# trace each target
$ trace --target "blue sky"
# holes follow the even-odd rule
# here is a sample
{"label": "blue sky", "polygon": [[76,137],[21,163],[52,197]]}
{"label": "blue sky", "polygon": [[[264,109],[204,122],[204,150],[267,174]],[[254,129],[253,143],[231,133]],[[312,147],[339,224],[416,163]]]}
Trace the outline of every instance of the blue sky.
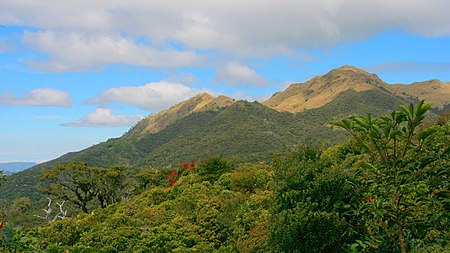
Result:
{"label": "blue sky", "polygon": [[450,16],[447,12],[450,8],[450,2],[442,0],[371,0],[321,0],[317,1],[293,0],[163,1],[115,0],[95,1],[9,0],[0,0],[0,162],[21,161],[41,162],[55,158],[65,153],[82,149],[114,137],[119,137],[140,119],[202,92],[227,95],[235,98],[260,101],[296,82],[302,82],[342,65],[352,65],[376,74],[389,83],[407,83],[432,79],[450,81]]}

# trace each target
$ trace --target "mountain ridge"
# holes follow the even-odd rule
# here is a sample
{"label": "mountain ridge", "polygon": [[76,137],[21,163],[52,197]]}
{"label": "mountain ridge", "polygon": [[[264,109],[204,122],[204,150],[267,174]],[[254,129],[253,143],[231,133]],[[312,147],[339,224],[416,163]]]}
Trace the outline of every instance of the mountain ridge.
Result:
{"label": "mountain ridge", "polygon": [[[367,100],[371,98],[366,94],[376,94],[369,91],[375,91],[380,100],[396,100],[389,109],[396,109],[401,100],[403,104],[423,99],[419,96],[415,96],[401,90],[407,86],[391,85],[384,82],[376,75],[352,66],[346,65],[334,69],[321,76],[317,76],[305,83],[294,83],[283,91],[275,93],[271,98],[259,104],[280,112],[296,114],[330,105],[336,99],[349,92],[354,92],[352,97],[363,97]],[[153,140],[154,143],[141,144],[142,140],[152,139],[156,136],[162,137],[167,132],[159,133],[186,117],[199,113],[211,111],[220,111],[238,103],[243,104],[243,100],[237,100],[224,96],[214,96],[207,93],[201,93],[158,113],[150,115],[139,122],[120,138],[109,139],[92,147],[100,147],[105,152],[100,154],[93,160],[100,161],[111,160],[121,164],[128,164],[132,160],[142,155],[141,150],[136,143],[140,145],[149,145],[156,148],[155,143],[159,145],[167,145],[163,142]],[[53,165],[59,162],[67,162],[76,157],[80,157],[84,150],[76,152],[71,152],[44,164]],[[354,112],[365,113],[371,112],[369,107],[365,112],[346,106],[348,115]],[[124,152],[119,159],[107,154],[113,154],[119,152]],[[420,86],[422,82],[416,82],[413,87]],[[307,112],[308,117],[315,117]],[[445,97],[440,100],[450,100]],[[440,86],[434,90],[439,91]],[[371,102],[375,106],[381,106]],[[172,133],[177,132],[173,128]],[[208,127],[207,123],[203,127]],[[180,151],[172,150],[176,153]]]}
{"label": "mountain ridge", "polygon": [[422,81],[409,84],[395,84],[390,86],[390,89],[397,93],[398,95],[406,97],[410,97],[414,99],[420,100],[424,99],[429,103],[433,104],[433,106],[438,108],[442,108],[450,104],[450,82],[444,82],[435,78],[430,80]]}
{"label": "mountain ridge", "polygon": [[283,91],[276,93],[270,98],[261,103],[280,111],[299,112],[309,109],[320,107],[330,102],[340,94],[346,91],[351,90],[359,92],[375,89],[379,89],[388,92],[389,88],[387,83],[383,82],[378,76],[352,66],[344,65],[344,66],[334,69],[321,76],[317,76],[304,83],[296,83],[291,85]]}
{"label": "mountain ridge", "polygon": [[175,122],[175,121],[192,113],[205,110],[212,110],[231,105],[236,101],[231,98],[222,95],[215,97],[207,93],[201,93],[189,99],[181,102],[167,109],[155,114],[150,115],[136,124],[129,132],[125,134],[125,137],[135,137],[139,138],[146,134],[152,134],[161,131],[169,125]]}

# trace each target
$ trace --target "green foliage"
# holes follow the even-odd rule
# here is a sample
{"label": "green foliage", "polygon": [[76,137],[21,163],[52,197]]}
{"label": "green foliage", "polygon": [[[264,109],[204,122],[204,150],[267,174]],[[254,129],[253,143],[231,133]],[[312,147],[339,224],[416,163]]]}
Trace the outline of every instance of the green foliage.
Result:
{"label": "green foliage", "polygon": [[36,241],[34,239],[27,236],[25,234],[22,230],[14,228],[10,222],[4,222],[0,221],[0,252],[30,252],[35,249],[35,245]]}
{"label": "green foliage", "polygon": [[11,211],[16,212],[24,212],[28,210],[30,208],[31,204],[31,200],[27,197],[22,197],[14,200],[11,206]]}
{"label": "green foliage", "polygon": [[2,244],[4,243],[6,247],[10,248],[12,245],[12,244],[14,237],[14,232],[11,224],[6,222],[4,225],[2,221],[2,230],[1,228],[2,236]]}
{"label": "green foliage", "polygon": [[[448,207],[449,165],[450,141],[448,133],[435,137],[436,133],[444,133],[436,127],[418,130],[425,118],[425,114],[431,106],[421,101],[417,105],[401,106],[399,111],[393,111],[390,115],[373,120],[369,114],[366,118],[356,116],[337,122],[333,122],[334,125],[341,127],[351,134],[370,159],[366,162],[360,164],[359,171],[359,184],[355,186],[355,190],[365,197],[365,203],[358,207],[354,212],[364,220],[368,229],[364,239],[357,244],[366,250],[377,252],[383,252],[390,250],[405,252],[409,249],[421,248],[423,244],[431,241],[445,243],[448,237],[449,224]],[[434,234],[430,239],[430,233]]]}
{"label": "green foliage", "polygon": [[[205,163],[212,175],[205,172],[199,173],[183,173],[174,187],[147,184],[148,189],[134,197],[102,209],[97,209],[88,214],[81,214],[74,218],[66,218],[32,230],[27,235],[35,241],[34,247],[39,251],[60,252],[67,250],[71,252],[239,252],[267,251],[270,247],[267,235],[269,230],[268,220],[272,194],[268,187],[273,177],[271,167],[265,164],[257,165],[246,164],[232,171],[227,160],[216,159]],[[210,179],[217,176],[221,178],[214,181]],[[152,174],[154,170],[144,170]],[[166,173],[172,170],[165,169]],[[143,173],[139,171],[136,175]]]}
{"label": "green foliage", "polygon": [[117,203],[124,197],[131,194],[125,186],[126,180],[126,168],[116,166],[106,169],[89,166],[85,163],[79,162],[72,162],[67,164],[59,165],[43,174],[41,179],[47,182],[46,186],[41,189],[42,192],[55,196],[61,199],[69,201],[81,209],[83,212],[88,213],[91,206],[96,206],[91,202],[96,198],[101,208],[104,208],[108,205]]}
{"label": "green foliage", "polygon": [[275,176],[275,203],[272,213],[271,240],[276,250],[283,252],[341,252],[343,244],[356,240],[357,231],[361,229],[358,221],[346,213],[357,200],[353,194],[353,190],[348,183],[350,177],[345,171],[338,167],[327,167],[325,162],[321,160],[321,152],[311,147],[306,147],[297,152],[277,158],[274,162]]}
{"label": "green foliage", "polygon": [[229,172],[233,169],[234,165],[220,156],[212,156],[214,157],[207,158],[202,161],[199,165],[198,168],[199,174],[211,180],[216,180],[224,173]]}
{"label": "green foliage", "polygon": [[44,173],[41,178],[47,181],[48,185],[42,189],[43,192],[71,202],[80,208],[83,212],[88,213],[88,203],[96,197],[99,192],[95,179],[99,172],[98,168],[88,166],[87,163],[77,162],[73,162],[68,164],[56,166],[55,168]]}
{"label": "green foliage", "polygon": [[95,186],[98,190],[96,195],[101,207],[104,208],[108,205],[116,203],[120,201],[124,197],[131,194],[127,190],[124,185],[126,177],[126,172],[127,168],[123,167],[114,166],[109,169],[100,169],[96,172],[99,174],[94,177]]}
{"label": "green foliage", "polygon": [[161,187],[165,186],[164,178],[165,179],[169,170],[167,169],[143,168],[140,168],[140,170],[139,168],[134,176],[135,180],[135,189],[137,192],[141,192],[147,189],[149,189],[153,187]]}
{"label": "green foliage", "polygon": [[3,174],[3,170],[0,170],[0,183],[5,180],[6,180],[6,178]]}
{"label": "green foliage", "polygon": [[256,189],[255,193],[253,194],[238,207],[238,211],[235,217],[235,219],[232,225],[232,237],[234,248],[239,252],[268,252],[272,250],[269,239],[270,226],[269,222],[270,214],[270,209],[273,204],[273,192],[269,190],[263,190],[264,186],[260,189]]}
{"label": "green foliage", "polygon": [[239,191],[247,193],[256,193],[257,191],[262,189],[265,190],[269,188],[269,185],[266,183],[271,181],[273,177],[273,173],[271,170],[270,166],[267,165],[263,164],[256,166],[252,164],[246,164],[239,166],[239,170],[235,171],[236,172],[230,174],[229,183],[230,183],[230,187]]}

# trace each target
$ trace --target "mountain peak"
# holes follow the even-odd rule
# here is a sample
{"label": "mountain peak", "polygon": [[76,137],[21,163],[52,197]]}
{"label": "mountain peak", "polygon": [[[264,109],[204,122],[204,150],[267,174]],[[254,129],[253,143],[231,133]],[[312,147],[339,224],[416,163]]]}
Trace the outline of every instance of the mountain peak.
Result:
{"label": "mountain peak", "polygon": [[152,114],[141,121],[126,134],[126,136],[139,137],[149,133],[157,133],[179,119],[184,117],[192,113],[201,111],[212,110],[228,106],[234,103],[234,99],[224,96],[215,97],[207,92],[198,94],[187,100],[181,102],[171,107],[156,114]]}
{"label": "mountain peak", "polygon": [[200,93],[189,99],[188,100],[202,99],[203,100],[210,100],[214,98],[212,95],[206,92],[202,92],[204,93]]}
{"label": "mountain peak", "polygon": [[175,111],[182,114],[186,113],[189,114],[193,112],[202,111],[211,109],[215,109],[227,106],[234,103],[234,99],[223,95],[219,95],[218,97],[214,97],[214,96],[208,93],[204,92],[196,95],[188,100],[183,101],[165,111]]}
{"label": "mountain peak", "polygon": [[363,70],[353,66],[349,65],[344,65],[342,66],[334,69],[331,71],[347,71],[360,72],[364,72],[368,73],[367,72]]}
{"label": "mountain peak", "polygon": [[348,90],[353,90],[359,92],[375,89],[380,89],[385,90],[386,84],[377,76],[352,66],[346,65],[335,69],[321,76],[318,76],[305,83],[293,84],[286,89],[285,91],[277,93],[268,100],[267,100],[262,103],[266,105],[280,111],[299,112],[308,109],[320,107],[330,102],[342,93]]}
{"label": "mountain peak", "polygon": [[336,76],[336,75],[340,76],[344,75],[345,76],[350,76],[356,79],[357,78],[367,79],[372,79],[377,82],[382,82],[377,75],[373,74],[370,73],[362,69],[360,69],[356,67],[348,65],[345,65],[338,68],[334,69],[330,71],[321,77],[332,76]]}

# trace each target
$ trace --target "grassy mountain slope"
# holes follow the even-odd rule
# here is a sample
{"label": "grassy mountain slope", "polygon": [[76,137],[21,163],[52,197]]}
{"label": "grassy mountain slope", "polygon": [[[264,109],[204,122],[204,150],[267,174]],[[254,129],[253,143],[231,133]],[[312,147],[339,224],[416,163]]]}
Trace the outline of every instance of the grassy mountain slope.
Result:
{"label": "grassy mountain slope", "polygon": [[400,84],[391,85],[384,82],[376,75],[351,66],[344,66],[333,70],[321,76],[318,76],[305,83],[298,83],[290,85],[286,90],[276,93],[269,99],[261,103],[280,111],[299,112],[309,109],[321,107],[330,102],[344,92],[351,90],[358,92],[370,90],[380,90],[394,95],[400,97],[407,102],[412,102],[421,100],[425,100],[436,108],[443,108],[450,105],[450,83],[442,82],[438,80],[432,80],[420,82],[416,82],[408,85]]}
{"label": "grassy mountain slope", "polygon": [[376,89],[386,91],[388,85],[375,75],[351,66],[343,66],[329,72],[322,76],[318,76],[305,83],[292,84],[284,91],[276,93],[269,99],[262,103],[279,111],[300,112],[308,109],[320,107],[332,101],[341,94],[346,91],[351,90],[359,92]]}
{"label": "grassy mountain slope", "polygon": [[146,134],[157,133],[179,119],[184,117],[194,112],[217,109],[223,107],[233,104],[235,100],[225,96],[214,97],[207,93],[201,93],[166,110],[164,110],[156,114],[152,114],[141,121],[127,133],[126,137],[136,137],[140,138]]}
{"label": "grassy mountain slope", "polygon": [[433,104],[434,107],[442,108],[446,105],[450,104],[450,83],[443,82],[439,80],[434,79],[434,80],[425,81],[421,82],[416,82],[409,85],[399,84],[388,86],[391,90],[400,96],[407,98],[409,97],[415,99],[420,100],[425,99],[429,103]]}

